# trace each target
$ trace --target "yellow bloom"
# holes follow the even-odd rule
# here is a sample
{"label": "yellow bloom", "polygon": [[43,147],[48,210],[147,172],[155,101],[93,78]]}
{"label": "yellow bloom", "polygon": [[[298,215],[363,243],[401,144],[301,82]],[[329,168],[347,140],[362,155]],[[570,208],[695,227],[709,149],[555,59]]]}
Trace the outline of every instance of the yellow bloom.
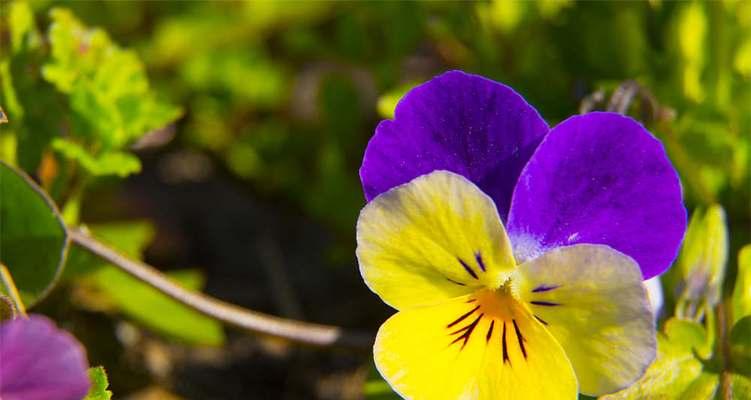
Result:
{"label": "yellow bloom", "polygon": [[375,363],[380,373],[401,396],[412,399],[575,399],[578,391],[592,396],[618,391],[640,377],[654,358],[656,349],[655,328],[639,267],[631,258],[607,246],[584,244],[549,249],[540,256],[517,265],[510,243],[493,201],[472,183],[455,173],[439,171],[416,178],[373,199],[363,210],[357,224],[357,253],[360,269],[367,285],[398,312],[380,327],[374,348]]}

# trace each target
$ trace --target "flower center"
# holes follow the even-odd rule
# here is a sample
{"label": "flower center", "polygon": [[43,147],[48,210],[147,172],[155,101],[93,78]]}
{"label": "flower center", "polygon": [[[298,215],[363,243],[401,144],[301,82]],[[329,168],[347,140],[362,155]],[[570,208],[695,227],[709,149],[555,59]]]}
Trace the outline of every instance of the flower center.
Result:
{"label": "flower center", "polygon": [[498,289],[481,289],[470,295],[466,302],[468,310],[450,323],[446,327],[452,345],[459,344],[462,350],[476,333],[484,338],[485,345],[500,345],[503,363],[511,365],[510,348],[516,348],[515,352],[526,360],[528,353],[525,336],[522,331],[522,323],[529,320],[531,312],[517,299],[511,278],[508,278]]}
{"label": "flower center", "polygon": [[472,299],[476,299],[476,304],[480,307],[478,311],[488,318],[510,321],[516,317],[520,312],[526,312],[521,304],[517,300],[511,286],[511,281],[509,278],[502,286],[496,289],[483,289],[479,290],[472,295]]}

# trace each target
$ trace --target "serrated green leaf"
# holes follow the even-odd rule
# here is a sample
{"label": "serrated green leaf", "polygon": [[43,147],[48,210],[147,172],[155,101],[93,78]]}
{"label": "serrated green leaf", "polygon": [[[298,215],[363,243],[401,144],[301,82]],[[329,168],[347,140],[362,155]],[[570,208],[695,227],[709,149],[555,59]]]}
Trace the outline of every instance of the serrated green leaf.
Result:
{"label": "serrated green leaf", "polygon": [[29,307],[38,301],[53,287],[63,267],[68,245],[66,229],[52,200],[27,176],[0,162],[0,241],[0,261],[7,266],[14,280],[22,300]]}
{"label": "serrated green leaf", "polygon": [[93,367],[88,370],[89,377],[91,382],[91,386],[87,395],[83,400],[110,400],[112,396],[112,392],[108,390],[109,382],[105,369],[101,366]]}
{"label": "serrated green leaf", "polygon": [[734,322],[739,320],[744,317],[751,315],[751,244],[743,246],[738,255],[738,268],[735,286],[733,293],[733,316]]}
{"label": "serrated green leaf", "polygon": [[107,150],[118,149],[151,131],[162,127],[177,118],[181,113],[180,109],[159,100],[150,88],[142,63],[134,52],[123,49],[113,43],[104,30],[90,29],[79,22],[70,11],[63,9],[54,9],[49,13],[53,22],[48,35],[51,46],[51,59],[43,68],[43,77],[60,91],[70,96],[70,105],[73,112],[73,133],[91,140]]}
{"label": "serrated green leaf", "polygon": [[54,138],[51,145],[54,150],[67,159],[75,161],[90,174],[96,176],[102,176],[115,175],[121,177],[125,177],[134,173],[140,172],[141,168],[140,160],[135,156],[129,153],[117,151],[110,151],[102,152],[97,155],[92,154],[77,143],[71,141],[63,138]]}

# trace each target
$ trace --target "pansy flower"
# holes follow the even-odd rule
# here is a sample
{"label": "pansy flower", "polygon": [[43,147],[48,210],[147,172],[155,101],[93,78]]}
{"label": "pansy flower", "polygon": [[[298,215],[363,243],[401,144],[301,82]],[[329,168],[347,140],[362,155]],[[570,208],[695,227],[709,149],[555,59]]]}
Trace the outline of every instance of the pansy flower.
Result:
{"label": "pansy flower", "polygon": [[42,316],[32,315],[29,319],[22,318],[0,323],[0,400],[79,400],[86,396],[90,383],[87,371],[87,362],[84,349],[70,334],[56,328],[53,322]]}
{"label": "pansy flower", "polygon": [[550,129],[537,112],[510,88],[485,78],[456,71],[445,73],[410,91],[397,106],[394,119],[381,122],[367,147],[360,174],[368,202],[357,223],[357,258],[366,284],[398,312],[380,327],[373,350],[377,369],[398,393],[410,399],[575,399],[578,392],[595,396],[616,391],[638,379],[656,356],[655,326],[642,280],[664,272],[674,258],[685,230],[686,214],[678,178],[660,143],[635,120],[612,113],[593,113],[572,117]]}

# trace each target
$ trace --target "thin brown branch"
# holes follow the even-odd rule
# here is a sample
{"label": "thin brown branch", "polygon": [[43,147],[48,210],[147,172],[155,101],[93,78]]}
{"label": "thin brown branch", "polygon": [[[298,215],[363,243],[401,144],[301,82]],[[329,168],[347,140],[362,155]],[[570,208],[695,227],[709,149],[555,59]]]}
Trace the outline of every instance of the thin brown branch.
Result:
{"label": "thin brown branch", "polygon": [[628,80],[621,83],[611,96],[609,103],[607,107],[607,111],[615,112],[621,114],[626,114],[635,96],[641,90],[639,85],[636,81]]}
{"label": "thin brown branch", "polygon": [[366,349],[372,346],[373,338],[372,334],[346,331],[339,327],[312,323],[282,318],[243,308],[211,297],[201,293],[188,290],[178,285],[154,268],[144,263],[129,259],[80,230],[71,229],[69,235],[73,243],[116,266],[137,279],[149,285],[177,301],[203,314],[235,327],[255,333],[277,337],[305,344],[321,346],[335,346]]}
{"label": "thin brown branch", "polygon": [[595,110],[596,107],[604,101],[605,97],[605,92],[602,90],[598,90],[584,97],[580,102],[579,109],[579,114],[585,114]]}
{"label": "thin brown branch", "polygon": [[729,335],[730,325],[730,319],[728,313],[727,301],[721,301],[717,307],[717,327],[718,333],[717,337],[720,357],[722,365],[722,370],[720,376],[720,399],[725,400],[730,400],[733,398],[731,380],[731,371],[732,365],[730,345]]}

